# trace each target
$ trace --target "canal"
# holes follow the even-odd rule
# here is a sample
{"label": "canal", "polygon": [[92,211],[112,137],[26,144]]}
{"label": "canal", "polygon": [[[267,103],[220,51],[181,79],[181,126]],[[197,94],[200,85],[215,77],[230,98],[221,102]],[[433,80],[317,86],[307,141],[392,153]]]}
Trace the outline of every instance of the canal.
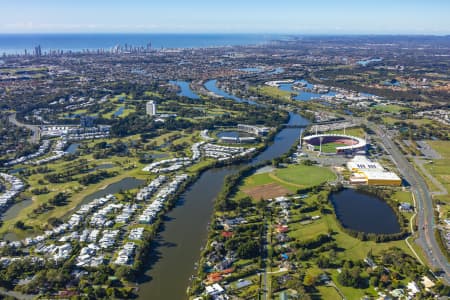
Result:
{"label": "canal", "polygon": [[[174,209],[165,215],[163,225],[156,238],[152,243],[151,256],[147,262],[147,270],[138,280],[139,286],[138,299],[187,299],[186,290],[190,283],[190,278],[195,272],[195,263],[199,261],[201,249],[206,241],[208,230],[208,224],[212,215],[215,200],[222,188],[226,176],[233,174],[246,165],[252,165],[278,157],[287,152],[298,139],[302,129],[298,128],[285,128],[276,135],[272,144],[250,162],[246,164],[211,169],[204,172],[194,184],[183,193]],[[309,124],[307,120],[296,114],[290,113],[289,125],[302,125]],[[236,101],[246,101],[233,96]],[[204,86],[212,85],[217,89],[214,82]]]}

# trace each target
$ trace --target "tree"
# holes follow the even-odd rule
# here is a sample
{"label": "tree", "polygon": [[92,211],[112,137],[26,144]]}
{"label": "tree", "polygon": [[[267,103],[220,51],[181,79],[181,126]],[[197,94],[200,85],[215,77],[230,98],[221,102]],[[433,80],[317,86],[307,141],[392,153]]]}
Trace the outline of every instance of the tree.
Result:
{"label": "tree", "polygon": [[26,229],[26,227],[24,223],[24,222],[19,220],[19,221],[16,222],[14,226],[19,229],[24,230]]}
{"label": "tree", "polygon": [[237,250],[237,253],[240,258],[247,259],[253,258],[258,256],[260,252],[260,246],[258,242],[256,241],[251,240],[240,245]]}
{"label": "tree", "polygon": [[317,265],[321,268],[326,268],[330,267],[330,259],[327,255],[323,254],[321,254],[317,260]]}
{"label": "tree", "polygon": [[118,266],[115,271],[115,275],[119,278],[129,280],[133,280],[134,276],[134,272],[133,271],[130,267],[124,266]]}
{"label": "tree", "polygon": [[317,280],[318,277],[316,273],[311,270],[308,270],[303,280],[303,284],[306,286],[314,286],[316,284]]}
{"label": "tree", "polygon": [[250,197],[245,197],[239,201],[238,204],[239,208],[244,209],[252,206],[253,205],[252,200]]}

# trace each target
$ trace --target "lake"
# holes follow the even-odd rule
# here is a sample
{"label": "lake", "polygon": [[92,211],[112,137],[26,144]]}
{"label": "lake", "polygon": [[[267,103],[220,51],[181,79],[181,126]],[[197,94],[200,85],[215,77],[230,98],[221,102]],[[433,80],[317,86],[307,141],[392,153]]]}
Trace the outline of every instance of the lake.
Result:
{"label": "lake", "polygon": [[193,92],[189,85],[189,82],[183,81],[169,81],[170,84],[177,85],[181,89],[180,93],[177,94],[180,96],[184,96],[193,99],[200,99],[200,98],[197,94]]}
{"label": "lake", "polygon": [[68,148],[64,151],[70,154],[74,154],[80,145],[81,144],[75,143],[71,143],[73,144],[70,144]]}
{"label": "lake", "polygon": [[124,106],[121,106],[113,115],[115,116],[113,117],[118,117],[123,114],[124,110]]}
{"label": "lake", "polygon": [[392,208],[384,201],[373,195],[368,194],[351,189],[344,189],[344,190],[331,194],[330,199],[335,209],[336,215],[338,219],[346,229],[347,228],[361,232],[383,234],[390,234],[399,233],[401,229],[396,216]]}
{"label": "lake", "polygon": [[293,98],[296,100],[302,101],[306,101],[314,99],[318,99],[322,97],[323,96],[335,96],[336,94],[335,92],[331,91],[327,93],[323,93],[319,94],[319,93],[310,92],[299,90],[295,90],[292,88],[293,84],[300,82],[304,83],[306,88],[308,89],[312,89],[314,85],[305,80],[299,80],[294,83],[286,83],[280,84],[278,88],[281,90],[296,94],[297,95]]}
{"label": "lake", "polygon": [[113,194],[118,193],[123,190],[135,189],[144,184],[145,180],[138,179],[133,177],[126,177],[105,187],[105,188],[98,190],[95,192],[90,194],[83,198],[82,202],[77,206],[77,210],[82,205],[88,203],[93,200],[97,198],[103,197],[109,194]]}

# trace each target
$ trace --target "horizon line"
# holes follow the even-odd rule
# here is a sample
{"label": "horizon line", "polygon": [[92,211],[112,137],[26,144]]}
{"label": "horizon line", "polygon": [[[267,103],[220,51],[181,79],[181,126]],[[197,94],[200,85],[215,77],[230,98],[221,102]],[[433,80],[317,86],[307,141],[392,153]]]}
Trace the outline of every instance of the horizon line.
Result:
{"label": "horizon line", "polygon": [[439,36],[441,37],[450,36],[450,33],[419,33],[415,32],[407,33],[406,32],[400,33],[361,33],[305,33],[283,32],[144,32],[140,31],[134,32],[119,32],[121,31],[113,32],[58,32],[0,32],[0,35],[63,35],[61,34],[70,35],[97,35],[102,34],[109,35],[128,34],[133,35],[149,35],[153,34],[158,35],[280,35],[303,36]]}

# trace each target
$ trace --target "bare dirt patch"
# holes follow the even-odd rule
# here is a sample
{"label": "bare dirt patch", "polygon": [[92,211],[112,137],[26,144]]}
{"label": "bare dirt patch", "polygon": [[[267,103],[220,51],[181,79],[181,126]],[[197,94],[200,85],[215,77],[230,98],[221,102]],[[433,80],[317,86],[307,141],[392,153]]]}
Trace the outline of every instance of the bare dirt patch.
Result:
{"label": "bare dirt patch", "polygon": [[270,184],[266,184],[254,187],[244,189],[243,192],[247,194],[249,196],[256,200],[263,199],[268,199],[280,196],[284,196],[292,193],[291,192],[291,191],[280,185],[276,183],[268,183]]}

